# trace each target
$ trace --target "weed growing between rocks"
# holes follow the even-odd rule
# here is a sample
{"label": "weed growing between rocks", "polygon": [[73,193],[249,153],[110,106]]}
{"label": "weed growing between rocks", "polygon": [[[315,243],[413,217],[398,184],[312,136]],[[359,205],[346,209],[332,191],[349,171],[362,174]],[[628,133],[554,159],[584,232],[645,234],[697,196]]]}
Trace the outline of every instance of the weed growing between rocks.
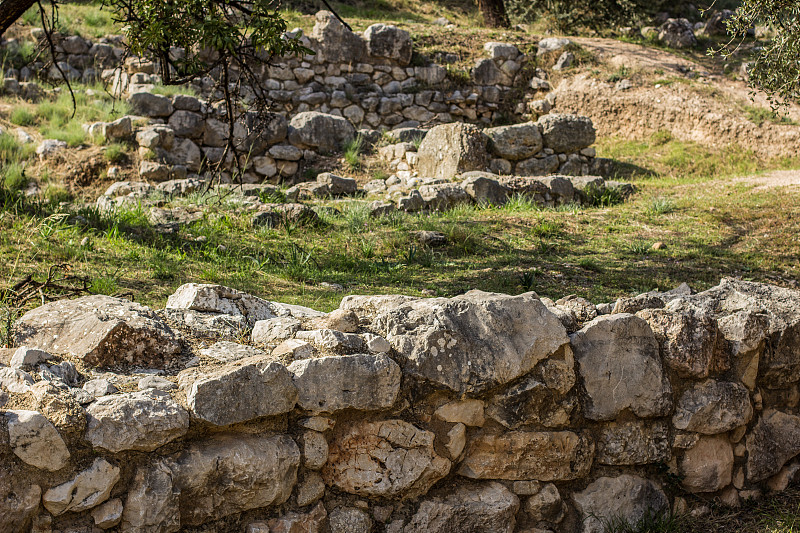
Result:
{"label": "weed growing between rocks", "polygon": [[643,517],[633,524],[621,517],[615,517],[611,519],[603,521],[606,533],[680,533],[684,531],[686,520],[682,517],[674,515],[668,512],[657,512],[647,509]]}
{"label": "weed growing between rocks", "polygon": [[364,138],[360,135],[358,135],[345,144],[343,156],[345,168],[352,172],[358,171],[362,165],[361,157],[362,157],[365,147]]}

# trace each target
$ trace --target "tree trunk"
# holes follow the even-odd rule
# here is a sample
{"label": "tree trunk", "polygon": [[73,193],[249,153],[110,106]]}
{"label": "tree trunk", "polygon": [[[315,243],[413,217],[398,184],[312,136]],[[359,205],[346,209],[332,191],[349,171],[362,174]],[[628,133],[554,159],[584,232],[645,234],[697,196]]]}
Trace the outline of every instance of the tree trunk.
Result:
{"label": "tree trunk", "polygon": [[510,25],[508,17],[505,9],[504,0],[478,0],[478,7],[483,16],[485,24],[490,27],[507,27]]}
{"label": "tree trunk", "polygon": [[36,4],[35,0],[0,0],[0,36],[30,8]]}

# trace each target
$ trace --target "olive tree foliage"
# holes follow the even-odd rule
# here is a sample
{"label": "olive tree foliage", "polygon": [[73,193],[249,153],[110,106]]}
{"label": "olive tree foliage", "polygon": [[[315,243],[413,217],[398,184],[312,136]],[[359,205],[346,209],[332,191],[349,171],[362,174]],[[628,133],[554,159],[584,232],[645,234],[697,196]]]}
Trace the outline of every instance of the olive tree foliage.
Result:
{"label": "olive tree foliage", "polygon": [[[167,85],[182,85],[197,79],[213,80],[214,86],[207,96],[209,103],[227,123],[228,131],[225,150],[219,163],[224,164],[230,153],[240,176],[243,171],[242,152],[247,150],[248,143],[259,138],[262,130],[270,125],[266,118],[272,103],[263,81],[270,61],[275,57],[312,52],[301,45],[299,36],[286,36],[286,23],[277,10],[278,4],[273,0],[106,0],[105,6],[117,14],[116,19],[123,29],[130,54],[156,62],[163,83]],[[237,126],[246,130],[246,135],[236,135]]]}
{"label": "olive tree foliage", "polygon": [[568,33],[577,29],[587,27],[600,32],[622,25],[629,24],[647,10],[644,8],[655,3],[642,0],[506,0],[506,6],[510,16],[516,20],[530,21],[543,17],[549,19],[562,33]]}
{"label": "olive tree foliage", "polygon": [[[775,30],[775,37],[766,43],[749,66],[750,85],[767,93],[774,108],[784,105],[791,101],[800,102],[800,0],[743,0],[740,7],[735,11],[734,16],[727,21],[729,31],[734,37],[732,43],[740,42],[746,35],[748,30],[758,23],[764,24]],[[728,47],[726,54],[731,54],[735,48]]]}
{"label": "olive tree foliage", "polygon": [[529,22],[541,18],[548,19],[561,33],[571,33],[581,29],[588,28],[602,34],[612,32],[622,26],[650,24],[652,16],[659,12],[665,11],[680,17],[684,11],[696,11],[693,5],[697,0],[506,0],[506,6],[510,17],[514,20]]}

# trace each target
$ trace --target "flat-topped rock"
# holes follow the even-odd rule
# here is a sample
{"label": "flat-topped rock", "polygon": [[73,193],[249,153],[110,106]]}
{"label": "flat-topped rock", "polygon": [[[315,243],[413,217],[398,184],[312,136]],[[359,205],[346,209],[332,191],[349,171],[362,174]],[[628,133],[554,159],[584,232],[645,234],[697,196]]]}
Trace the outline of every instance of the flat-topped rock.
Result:
{"label": "flat-topped rock", "polygon": [[87,407],[88,421],[85,437],[94,447],[103,449],[114,453],[126,450],[145,451],[152,451],[167,443],[184,435],[189,430],[189,414],[166,393],[155,389],[150,389],[142,391],[101,397],[96,401]]}
{"label": "flat-topped rock", "polygon": [[386,334],[386,338],[403,359],[402,364],[406,372],[461,393],[479,392],[491,387],[512,381],[530,371],[536,364],[554,354],[569,342],[566,332],[558,319],[531,293],[515,296],[472,291],[452,299],[440,298],[413,301],[385,312],[377,317],[373,324],[375,330]]}
{"label": "flat-topped rock", "polygon": [[151,366],[157,367],[167,364],[181,349],[181,342],[169,327],[150,308],[123,299],[100,295],[48,303],[25,314],[13,326],[13,338],[16,343],[38,348],[54,354],[67,354],[77,357],[94,366],[109,366],[117,364]]}
{"label": "flat-topped rock", "polygon": [[344,409],[351,408],[362,410],[377,410],[390,408],[396,401],[400,388],[402,373],[398,364],[385,354],[357,354],[345,356],[331,356],[314,359],[305,359],[291,363],[287,369],[294,375],[294,382],[299,391],[298,404],[301,408],[314,412],[333,412]]}
{"label": "flat-topped rock", "polygon": [[256,357],[237,362],[207,374],[202,374],[192,385],[187,395],[187,403],[193,415],[209,423],[220,426],[238,423],[265,416],[270,416],[285,413],[293,409],[297,400],[297,389],[292,381],[292,376],[283,365],[275,362],[271,363]]}

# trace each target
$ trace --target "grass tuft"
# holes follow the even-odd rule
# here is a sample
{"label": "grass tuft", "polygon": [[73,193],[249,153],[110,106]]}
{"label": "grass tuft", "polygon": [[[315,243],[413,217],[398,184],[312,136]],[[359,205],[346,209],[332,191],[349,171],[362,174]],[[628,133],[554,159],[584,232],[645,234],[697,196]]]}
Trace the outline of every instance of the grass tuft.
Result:
{"label": "grass tuft", "polygon": [[675,211],[676,207],[675,202],[669,198],[659,197],[653,199],[649,205],[647,206],[646,213],[651,216],[657,216],[669,214]]}
{"label": "grass tuft", "polygon": [[347,143],[344,148],[344,153],[343,155],[345,166],[349,171],[357,171],[362,167],[361,157],[364,151],[364,147],[365,145],[363,137],[359,134]]}

